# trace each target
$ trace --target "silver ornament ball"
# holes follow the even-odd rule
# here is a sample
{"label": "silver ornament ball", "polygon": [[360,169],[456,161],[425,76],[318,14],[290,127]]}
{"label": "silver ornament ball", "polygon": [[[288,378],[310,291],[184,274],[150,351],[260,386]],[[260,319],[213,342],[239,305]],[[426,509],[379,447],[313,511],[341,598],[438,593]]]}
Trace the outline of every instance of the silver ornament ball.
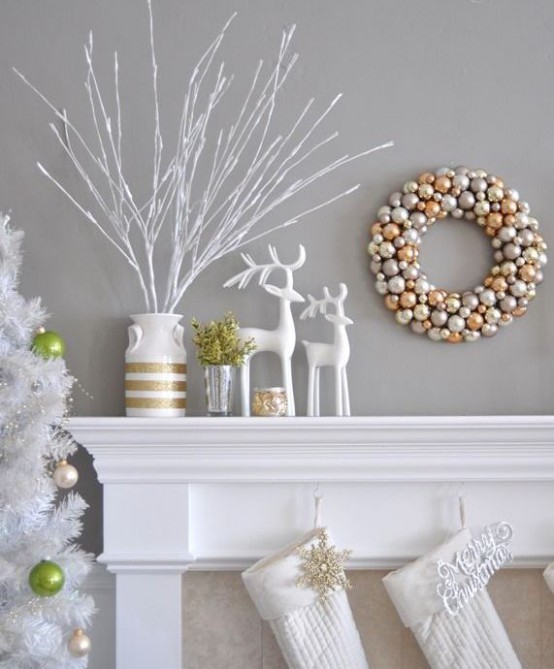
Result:
{"label": "silver ornament ball", "polygon": [[473,194],[469,191],[465,191],[460,194],[458,199],[459,207],[464,210],[468,210],[472,209],[475,204],[475,198]]}

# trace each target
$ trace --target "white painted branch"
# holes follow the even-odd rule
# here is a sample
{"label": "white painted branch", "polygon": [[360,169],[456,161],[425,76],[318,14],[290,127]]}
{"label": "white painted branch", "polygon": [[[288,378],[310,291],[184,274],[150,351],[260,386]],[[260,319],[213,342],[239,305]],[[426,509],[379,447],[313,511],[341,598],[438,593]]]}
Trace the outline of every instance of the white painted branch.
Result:
{"label": "white painted branch", "polygon": [[[66,113],[62,113],[16,69],[18,75],[65,125],[77,140],[75,148],[53,127],[55,135],[102,212],[102,219],[98,219],[84,206],[44,167],[39,168],[122,255],[137,274],[147,310],[173,312],[191,284],[210,264],[224,255],[287,226],[353,192],[357,187],[347,189],[305,209],[284,222],[256,233],[261,222],[282,204],[318,180],[347,164],[391,144],[383,144],[353,156],[345,155],[312,169],[307,176],[294,177],[309,159],[315,161],[317,151],[337,137],[337,132],[318,140],[316,134],[340,97],[335,98],[314,121],[307,121],[315,100],[309,100],[297,118],[285,132],[273,134],[272,129],[279,98],[298,58],[297,53],[289,54],[295,26],[283,32],[275,64],[262,79],[263,61],[259,61],[247,92],[233,124],[218,130],[215,148],[209,140],[214,112],[232,84],[233,77],[226,75],[223,60],[214,73],[215,61],[233,15],[201,56],[191,75],[184,96],[175,154],[165,164],[158,85],[158,65],[155,48],[152,0],[147,0],[154,109],[154,151],[150,194],[142,205],[137,204],[123,170],[122,141],[123,136],[118,57],[115,52],[113,66],[116,126],[112,124],[94,68],[92,33],[85,49],[87,72],[85,84],[100,155],[86,141]],[[169,226],[173,248],[161,289],[156,280],[156,243],[162,231]],[[87,172],[79,156],[81,152],[92,165],[95,173]],[[199,174],[207,172],[207,177],[200,183]],[[213,71],[214,84],[208,86]]]}

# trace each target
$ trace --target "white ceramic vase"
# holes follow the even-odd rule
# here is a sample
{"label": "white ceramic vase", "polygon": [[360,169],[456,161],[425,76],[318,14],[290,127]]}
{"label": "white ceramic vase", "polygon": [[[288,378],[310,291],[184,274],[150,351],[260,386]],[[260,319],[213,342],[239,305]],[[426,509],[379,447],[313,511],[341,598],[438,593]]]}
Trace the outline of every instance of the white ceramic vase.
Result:
{"label": "white ceramic vase", "polygon": [[132,417],[178,417],[186,415],[186,352],[183,341],[184,327],[178,323],[183,316],[175,314],[152,313],[132,315],[133,324],[128,328],[129,344],[125,356],[125,389],[126,415]]}

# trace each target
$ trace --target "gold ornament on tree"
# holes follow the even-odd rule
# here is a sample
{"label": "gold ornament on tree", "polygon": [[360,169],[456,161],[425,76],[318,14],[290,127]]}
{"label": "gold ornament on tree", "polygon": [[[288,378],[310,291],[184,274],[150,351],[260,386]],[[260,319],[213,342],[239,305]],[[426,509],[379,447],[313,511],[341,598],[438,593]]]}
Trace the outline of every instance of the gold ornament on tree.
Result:
{"label": "gold ornament on tree", "polygon": [[303,561],[301,568],[303,572],[297,580],[297,585],[303,587],[310,587],[318,593],[320,601],[324,604],[332,592],[342,589],[351,589],[351,585],[345,573],[344,566],[345,562],[352,554],[352,550],[339,550],[334,546],[329,544],[329,537],[326,529],[321,529],[318,542],[308,548],[302,547],[298,549],[297,553]]}
{"label": "gold ornament on tree", "polygon": [[74,657],[83,657],[89,654],[91,647],[91,640],[82,629],[75,629],[68,642],[68,652]]}
{"label": "gold ornament on tree", "polygon": [[77,482],[79,478],[78,470],[72,465],[65,460],[61,460],[56,464],[56,468],[52,475],[54,481],[58,488],[67,489],[72,488]]}

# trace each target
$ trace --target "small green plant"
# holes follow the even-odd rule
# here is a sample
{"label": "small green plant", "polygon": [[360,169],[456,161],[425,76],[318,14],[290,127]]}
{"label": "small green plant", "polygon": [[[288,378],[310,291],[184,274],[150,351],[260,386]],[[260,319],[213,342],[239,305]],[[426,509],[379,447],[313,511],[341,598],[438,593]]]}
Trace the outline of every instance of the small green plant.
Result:
{"label": "small green plant", "polygon": [[229,365],[237,367],[241,366],[249,354],[257,348],[253,338],[242,343],[238,335],[239,323],[233,312],[229,310],[221,321],[212,321],[206,325],[201,325],[196,318],[191,319],[191,323],[194,333],[192,340],[196,347],[197,358],[202,366],[217,365]]}

